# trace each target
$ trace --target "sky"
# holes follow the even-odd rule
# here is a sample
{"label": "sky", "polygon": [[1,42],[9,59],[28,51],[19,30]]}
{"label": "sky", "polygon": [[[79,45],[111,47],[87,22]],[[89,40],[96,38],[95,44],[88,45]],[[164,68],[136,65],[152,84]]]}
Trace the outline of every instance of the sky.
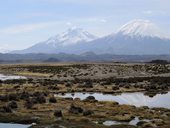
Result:
{"label": "sky", "polygon": [[136,19],[140,19],[149,20],[154,23],[158,25],[165,33],[170,33],[170,0],[0,0],[0,49],[17,50],[24,49],[33,45],[39,42],[46,40],[50,37],[58,34],[65,31],[69,28],[76,26],[84,29],[95,35],[101,37],[113,33],[124,24],[132,20]]}

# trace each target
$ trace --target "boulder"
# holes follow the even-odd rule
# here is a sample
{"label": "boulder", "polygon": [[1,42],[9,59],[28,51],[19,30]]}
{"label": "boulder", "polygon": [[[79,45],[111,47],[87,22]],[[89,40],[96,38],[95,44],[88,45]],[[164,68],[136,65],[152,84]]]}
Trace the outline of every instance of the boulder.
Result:
{"label": "boulder", "polygon": [[12,102],[9,102],[8,106],[13,109],[18,108],[18,106],[16,102],[14,101],[10,101]]}
{"label": "boulder", "polygon": [[55,110],[54,115],[56,117],[62,117],[63,115],[61,110]]}
{"label": "boulder", "polygon": [[56,103],[57,101],[55,97],[50,97],[49,99],[49,103]]}
{"label": "boulder", "polygon": [[83,109],[81,107],[75,106],[72,104],[70,107],[69,112],[75,114],[83,113]]}
{"label": "boulder", "polygon": [[84,110],[83,112],[83,116],[88,116],[93,114],[93,112],[89,110]]}

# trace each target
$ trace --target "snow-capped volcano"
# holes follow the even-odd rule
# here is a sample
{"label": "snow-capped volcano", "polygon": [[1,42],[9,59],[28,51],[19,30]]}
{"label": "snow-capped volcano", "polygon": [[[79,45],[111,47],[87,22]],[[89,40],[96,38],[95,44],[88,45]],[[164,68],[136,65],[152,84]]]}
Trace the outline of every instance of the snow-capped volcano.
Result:
{"label": "snow-capped volcano", "polygon": [[139,20],[134,20],[129,22],[121,27],[118,31],[117,33],[120,34],[129,36],[134,37],[155,37],[164,39],[167,38],[163,32],[161,32],[161,31],[155,24],[148,20],[143,20],[137,19]]}
{"label": "snow-capped volcano", "polygon": [[122,26],[115,34],[111,34],[102,38],[97,38],[93,35],[82,29],[78,28],[74,28],[70,29],[65,32],[48,39],[48,40],[37,44],[27,49],[19,51],[14,51],[14,53],[65,53],[74,54],[89,53],[93,52],[99,54],[107,53],[111,54],[132,55],[147,55],[170,54],[170,39],[166,37],[166,35],[161,32],[159,28],[153,23],[147,20],[133,20]]}
{"label": "snow-capped volcano", "polygon": [[[88,48],[88,51],[92,51],[99,54],[104,53],[116,54],[127,55],[146,55],[170,54],[170,40],[155,24],[147,20],[133,20],[120,27],[116,33],[108,35],[108,36],[95,40],[83,46]],[[87,53],[87,49],[85,49],[84,52],[86,51]]]}
{"label": "snow-capped volcano", "polygon": [[67,53],[71,53],[72,47],[73,47],[78,44],[82,44],[93,40],[97,38],[97,37],[84,30],[81,28],[73,27],[62,33],[50,38],[47,40],[39,43],[27,49],[19,51],[14,51],[14,53],[61,53],[59,52]]}
{"label": "snow-capped volcano", "polygon": [[74,27],[67,30],[67,31],[62,33],[50,38],[46,41],[44,42],[49,45],[50,44],[56,46],[60,45],[64,46],[78,44],[76,43],[85,42],[91,41],[95,39],[96,39],[96,37],[88,32],[84,30],[81,28]]}

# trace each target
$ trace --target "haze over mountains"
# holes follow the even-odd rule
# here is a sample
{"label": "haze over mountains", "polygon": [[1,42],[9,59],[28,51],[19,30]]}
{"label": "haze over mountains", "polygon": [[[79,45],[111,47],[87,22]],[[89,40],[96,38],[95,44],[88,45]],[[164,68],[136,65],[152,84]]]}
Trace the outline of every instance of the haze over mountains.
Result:
{"label": "haze over mountains", "polygon": [[80,28],[74,28],[70,29],[63,33],[50,38],[48,40],[38,43],[35,45],[29,48],[22,50],[18,51],[14,51],[11,53],[17,53],[21,54],[30,53],[42,53],[55,54],[59,53],[76,54],[82,54],[87,52],[99,54],[108,54],[129,55],[153,55],[166,54],[170,54],[170,40],[156,25],[149,21],[145,20],[133,20],[126,24],[121,27],[117,32],[101,38],[98,38],[92,34]]}
{"label": "haze over mountains", "polygon": [[5,53],[3,54],[8,53],[10,52],[10,51],[6,49],[2,48],[0,48],[0,53]]}

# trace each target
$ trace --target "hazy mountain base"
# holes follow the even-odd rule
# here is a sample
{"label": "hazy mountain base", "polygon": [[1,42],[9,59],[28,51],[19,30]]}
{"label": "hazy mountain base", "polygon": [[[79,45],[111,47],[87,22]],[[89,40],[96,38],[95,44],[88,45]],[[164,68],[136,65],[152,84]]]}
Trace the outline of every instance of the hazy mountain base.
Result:
{"label": "hazy mountain base", "polygon": [[72,54],[67,54],[63,53],[57,54],[0,54],[0,63],[17,63],[34,62],[76,62],[93,61],[106,61],[123,62],[149,62],[149,61],[158,59],[163,60],[170,60],[170,55],[122,55],[104,54],[96,54],[92,52],[86,52],[86,53],[78,55]]}

